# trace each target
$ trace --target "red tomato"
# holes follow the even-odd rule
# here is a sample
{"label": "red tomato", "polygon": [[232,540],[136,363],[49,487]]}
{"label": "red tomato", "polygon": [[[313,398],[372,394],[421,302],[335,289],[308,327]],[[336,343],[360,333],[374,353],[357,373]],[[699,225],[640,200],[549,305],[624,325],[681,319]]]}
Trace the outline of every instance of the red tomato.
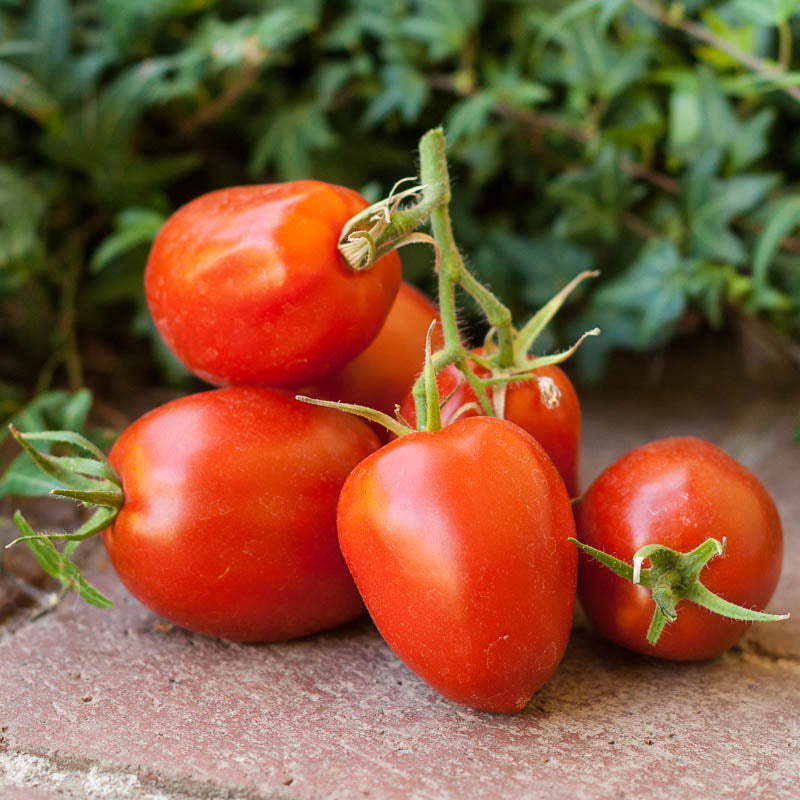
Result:
{"label": "red tomato", "polygon": [[[504,418],[520,426],[534,437],[543,447],[554,463],[566,485],[570,497],[576,497],[580,493],[578,472],[581,429],[581,417],[578,397],[567,375],[558,366],[540,367],[536,372],[537,377],[527,381],[508,383]],[[442,424],[446,424],[461,406],[467,403],[477,403],[477,397],[458,369],[451,364],[439,373],[437,382],[441,399],[452,395],[442,408]],[[414,426],[416,418],[413,397],[407,396],[401,407],[401,414]],[[468,417],[480,414],[478,408],[465,411],[461,416]],[[487,371],[478,369],[477,374],[485,376]],[[490,386],[488,393],[491,401],[493,392]]]}
{"label": "red tomato", "polygon": [[337,242],[344,223],[368,205],[362,197],[350,189],[314,181],[299,181],[285,184],[234,187],[206,194],[187,204],[170,217],[155,240],[146,268],[145,285],[147,300],[157,328],[171,349],[195,374],[214,384],[258,384],[297,387],[320,379],[360,353],[379,332],[400,283],[400,260],[394,251],[363,272],[351,271],[337,252]]}
{"label": "red tomato", "polygon": [[511,712],[520,710],[560,663],[571,627],[575,590],[577,554],[568,539],[575,527],[565,488],[551,462],[537,442],[517,426],[496,418],[480,417],[457,421],[440,431],[412,433],[390,443],[359,464],[344,484],[337,513],[341,549],[373,620],[391,648],[418,675],[447,697],[477,709]]}
{"label": "red tomato", "polygon": [[[603,472],[584,495],[575,512],[580,541],[630,563],[638,548],[654,542],[685,553],[711,538],[726,539],[726,554],[712,559],[698,576],[709,590],[731,602],[748,608],[763,609],[772,595],[780,575],[782,556],[782,531],[777,509],[768,492],[753,474],[713,444],[694,438],[667,438],[634,449]],[[612,641],[637,652],[678,660],[708,659],[725,651],[741,637],[750,623],[726,618],[685,600],[677,605],[677,619],[665,627],[656,645],[646,642],[646,635],[655,607],[651,593],[639,585],[631,584],[581,552],[579,576],[579,596],[586,613],[600,632]]]}
{"label": "red tomato", "polygon": [[[424,294],[409,284],[402,282],[394,303],[379,334],[366,350],[321,384],[308,390],[314,397],[363,405],[379,410],[394,417],[396,405],[401,403],[410,391],[416,378],[422,370],[427,332],[432,321],[438,318],[438,308]],[[432,347],[434,351],[443,346],[442,330],[437,326],[432,335]]]}
{"label": "red tomato", "polygon": [[338,625],[363,613],[363,606],[342,557],[336,539],[336,506],[340,488],[351,469],[379,445],[375,434],[360,420],[341,413],[300,403],[284,392],[263,388],[236,387],[187,396],[153,410],[127,428],[111,450],[110,460],[122,480],[125,501],[119,516],[102,535],[116,572],[133,595],[158,614],[189,630],[234,640],[263,641],[287,639]]}

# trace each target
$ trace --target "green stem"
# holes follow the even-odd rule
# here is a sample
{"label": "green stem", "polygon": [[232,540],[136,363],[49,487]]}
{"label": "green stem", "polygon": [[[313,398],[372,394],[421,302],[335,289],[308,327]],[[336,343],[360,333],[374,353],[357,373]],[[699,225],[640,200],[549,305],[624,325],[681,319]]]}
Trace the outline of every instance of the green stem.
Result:
{"label": "green stem", "polygon": [[473,298],[479,304],[491,326],[496,330],[498,339],[498,353],[497,358],[498,366],[502,368],[514,365],[514,348],[511,312],[487,287],[483,286],[462,264],[459,281],[461,285]]}
{"label": "green stem", "polygon": [[399,438],[412,432],[412,429],[382,412],[365,406],[335,401],[329,401],[296,394],[295,399],[302,402],[349,413],[379,424],[395,434]]}
{"label": "green stem", "polygon": [[649,627],[646,636],[648,642],[652,645],[656,644],[665,626],[670,620],[660,607],[656,607]]}
{"label": "green stem", "polygon": [[483,414],[487,416],[493,416],[493,408],[486,389],[486,381],[478,377],[471,368],[466,354],[462,352],[454,362],[462,373],[464,377],[476,395],[480,404]]}
{"label": "green stem", "polygon": [[[444,345],[430,360],[432,368],[437,374],[448,365],[455,363],[476,396],[483,414],[488,416],[503,415],[502,401],[495,408],[489,396],[489,386],[505,373],[510,374],[516,367],[532,376],[535,369],[550,363],[559,363],[571,355],[586,335],[592,335],[600,331],[587,332],[570,350],[528,362],[527,351],[536,336],[558,310],[571,290],[594,272],[585,272],[572,281],[525,326],[522,340],[518,342],[510,310],[466,268],[454,238],[449,210],[451,196],[445,137],[440,127],[426,132],[419,143],[421,185],[399,192],[393,188],[389,197],[357,215],[346,224],[340,237],[340,252],[353,270],[368,269],[380,255],[412,242],[432,241],[436,249],[439,309]],[[471,353],[462,343],[458,327],[456,291],[459,285],[480,305],[497,341],[484,356]],[[431,413],[424,373],[416,381],[412,389],[418,430],[429,430],[440,425],[439,412]],[[433,239],[413,230],[429,219]],[[399,207],[402,201],[412,196],[420,200],[406,210]],[[503,377],[500,390],[493,395],[495,400],[501,399],[509,378]],[[491,373],[488,378],[480,377],[474,370],[475,364]]]}
{"label": "green stem", "polygon": [[564,302],[574,289],[586,278],[599,276],[599,271],[584,271],[574,278],[540,309],[533,315],[517,334],[514,344],[514,362],[518,365],[523,365],[529,351],[537,338],[562,306]]}
{"label": "green stem", "polygon": [[435,319],[429,327],[426,338],[425,359],[423,374],[426,393],[426,414],[425,431],[436,431],[441,429],[440,400],[436,377],[437,373],[434,368],[431,353],[431,335],[436,323]]}
{"label": "green stem", "polygon": [[[423,372],[415,383],[412,389],[412,396],[414,401],[417,429],[427,429],[427,396]],[[432,357],[433,370],[438,374],[442,369],[456,360],[459,354],[445,348],[436,352]]]}
{"label": "green stem", "polygon": [[[430,220],[433,236],[439,248],[438,288],[440,316],[445,347],[433,357],[433,368],[438,372],[450,363],[455,363],[477,395],[484,414],[492,415],[491,405],[485,387],[469,366],[466,349],[462,345],[458,327],[455,293],[456,286],[460,284],[476,299],[484,310],[490,323],[498,328],[501,346],[513,354],[511,338],[511,316],[509,311],[467,271],[455,241],[448,206],[450,199],[450,182],[446,156],[446,142],[441,128],[426,132],[420,142],[420,172],[423,185],[441,187],[435,194],[443,201],[430,212]],[[424,377],[420,376],[413,389],[418,425],[428,427]]]}

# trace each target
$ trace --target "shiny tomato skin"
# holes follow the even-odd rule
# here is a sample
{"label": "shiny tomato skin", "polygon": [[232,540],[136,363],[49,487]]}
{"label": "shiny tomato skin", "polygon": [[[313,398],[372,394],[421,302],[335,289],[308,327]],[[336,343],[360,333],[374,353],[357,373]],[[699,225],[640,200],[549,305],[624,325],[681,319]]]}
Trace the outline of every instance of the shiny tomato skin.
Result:
{"label": "shiny tomato skin", "polygon": [[149,256],[145,277],[146,298],[158,331],[179,359],[198,376],[214,385],[249,384],[294,387],[319,380],[360,353],[378,333],[399,287],[401,272],[399,256],[393,251],[364,272],[351,271],[338,253],[337,243],[343,225],[368,203],[351,189],[315,181],[297,181],[283,184],[232,187],[202,195],[176,211],[159,232]]}
{"label": "shiny tomato skin", "polygon": [[[416,378],[422,370],[427,332],[431,322],[439,316],[437,307],[425,294],[406,282],[402,282],[396,298],[380,332],[367,349],[322,383],[308,390],[311,396],[368,406],[394,417],[396,405],[400,404],[410,391]],[[432,333],[432,351],[443,347],[442,329],[438,325]]]}
{"label": "shiny tomato skin", "polygon": [[[711,591],[736,604],[762,610],[771,597],[780,576],[783,549],[781,524],[775,504],[765,487],[747,469],[711,443],[690,436],[662,439],[634,449],[605,470],[586,492],[575,510],[579,540],[631,564],[634,553],[645,544],[658,543],[685,553],[709,538],[726,539],[726,555],[713,557],[698,577]],[[731,647],[745,632],[750,623],[725,618],[685,600],[679,603],[677,620],[667,625],[654,647],[645,638],[655,607],[650,591],[630,583],[581,553],[579,563],[579,600],[593,624],[608,639],[631,650],[674,660],[700,660],[715,657]]]}
{"label": "shiny tomato skin", "polygon": [[130,592],[153,612],[191,631],[238,641],[283,640],[339,625],[363,613],[363,606],[337,545],[336,508],[339,491],[350,470],[380,444],[371,429],[359,420],[334,411],[302,404],[283,391],[265,388],[234,387],[185,396],[149,412],[126,429],[111,450],[110,461],[122,479],[125,503],[113,525],[102,535],[115,570]]}
{"label": "shiny tomato skin", "polygon": [[[543,447],[555,465],[565,483],[570,497],[577,497],[580,492],[579,477],[579,453],[581,433],[581,414],[578,396],[568,376],[558,366],[552,365],[536,369],[536,376],[550,382],[544,387],[554,387],[557,403],[546,403],[547,395],[536,378],[508,384],[504,418],[520,426],[534,437]],[[437,382],[441,399],[452,395],[442,408],[442,423],[446,424],[462,405],[477,402],[477,397],[458,369],[453,364],[439,372]],[[407,396],[401,407],[401,414],[414,425],[416,419],[413,397]],[[468,417],[480,414],[478,409],[470,409],[460,416]],[[478,368],[477,375],[487,374]],[[492,387],[487,390],[492,399]]]}
{"label": "shiny tomato skin", "polygon": [[568,539],[575,527],[563,481],[538,443],[518,427],[499,418],[477,417],[457,421],[440,431],[412,433],[388,444],[359,464],[343,486],[337,514],[341,550],[374,622],[391,648],[415,673],[448,698],[477,709],[504,712],[520,711],[556,668],[564,652],[571,627],[578,556]]}

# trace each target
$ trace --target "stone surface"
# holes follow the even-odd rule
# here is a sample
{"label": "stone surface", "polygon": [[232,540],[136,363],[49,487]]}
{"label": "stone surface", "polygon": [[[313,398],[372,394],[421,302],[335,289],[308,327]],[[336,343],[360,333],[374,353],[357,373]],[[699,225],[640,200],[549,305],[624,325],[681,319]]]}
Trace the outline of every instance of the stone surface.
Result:
{"label": "stone surface", "polygon": [[685,361],[666,365],[660,385],[651,384],[641,370],[623,369],[604,390],[584,392],[584,484],[630,448],[660,436],[694,434],[716,442],[754,471],[775,495],[786,528],[785,572],[770,608],[795,612],[790,621],[756,626],[736,648],[715,661],[681,665],[628,653],[600,640],[577,611],[575,630],[561,667],[521,714],[506,716],[472,712],[437,695],[393,656],[367,619],[310,638],[272,645],[238,645],[196,636],[163,623],[126,594],[108,567],[101,548],[89,546],[91,577],[118,602],[116,609],[100,612],[67,595],[55,612],[27,622],[31,610],[19,607],[0,630],[0,787],[4,798],[288,798],[582,798],[798,798],[800,787],[800,448],[789,441],[800,404],[800,387],[747,383],[731,363],[713,356],[687,374]]}

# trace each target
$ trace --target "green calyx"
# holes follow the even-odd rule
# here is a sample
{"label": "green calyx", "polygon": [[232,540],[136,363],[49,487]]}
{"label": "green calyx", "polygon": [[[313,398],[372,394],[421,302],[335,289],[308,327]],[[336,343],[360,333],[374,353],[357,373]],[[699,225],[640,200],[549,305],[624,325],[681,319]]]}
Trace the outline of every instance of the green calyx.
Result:
{"label": "green calyx", "polygon": [[[121,480],[103,453],[91,442],[79,434],[69,431],[56,431],[23,434],[10,425],[11,434],[40,469],[60,484],[51,490],[51,495],[75,500],[84,505],[95,507],[95,512],[73,533],[55,534],[36,533],[19,510],[14,514],[14,522],[22,535],[7,546],[23,541],[30,548],[40,565],[46,572],[60,581],[64,587],[74,589],[82,598],[99,607],[111,607],[113,603],[84,579],[71,557],[80,542],[100,532],[112,524],[124,502]],[[67,446],[78,455],[53,455],[35,446],[36,441],[50,445]],[[53,541],[62,539],[68,541],[63,551],[56,548]]]}
{"label": "green calyx", "polygon": [[[597,272],[582,272],[551,299],[519,331],[514,328],[510,310],[469,272],[455,242],[449,213],[450,185],[444,133],[440,127],[427,132],[419,143],[420,183],[399,193],[396,184],[388,198],[370,207],[349,221],[342,231],[339,248],[344,259],[354,271],[368,270],[374,261],[391,250],[416,242],[428,242],[435,247],[439,303],[444,347],[429,357],[435,374],[452,363],[460,370],[475,395],[482,415],[504,417],[504,389],[507,384],[530,379],[537,368],[563,362],[574,353],[586,337],[599,334],[598,328],[587,332],[573,346],[562,352],[530,358],[529,353],[538,337],[572,292],[585,278],[597,276]],[[482,310],[491,329],[483,355],[474,354],[463,345],[458,330],[456,299],[457,286],[469,294]],[[417,421],[421,430],[428,430],[429,392],[424,375],[420,376],[413,388]],[[432,236],[414,231],[426,223],[430,224]],[[386,420],[372,419],[388,427]],[[356,413],[367,416],[363,408]],[[475,369],[476,365],[481,368],[480,376]]]}
{"label": "green calyx", "polygon": [[[648,642],[655,646],[666,624],[674,622],[678,615],[677,605],[682,600],[687,600],[717,614],[734,619],[746,621],[775,621],[789,618],[789,614],[779,615],[765,613],[736,605],[711,592],[700,580],[699,574],[713,557],[725,555],[725,541],[710,538],[694,549],[686,553],[682,553],[660,544],[645,545],[634,553],[632,565],[575,539],[569,539],[584,552],[624,579],[649,589],[652,593],[655,605],[654,613],[647,635]],[[649,559],[651,567],[643,568],[643,562]]]}

